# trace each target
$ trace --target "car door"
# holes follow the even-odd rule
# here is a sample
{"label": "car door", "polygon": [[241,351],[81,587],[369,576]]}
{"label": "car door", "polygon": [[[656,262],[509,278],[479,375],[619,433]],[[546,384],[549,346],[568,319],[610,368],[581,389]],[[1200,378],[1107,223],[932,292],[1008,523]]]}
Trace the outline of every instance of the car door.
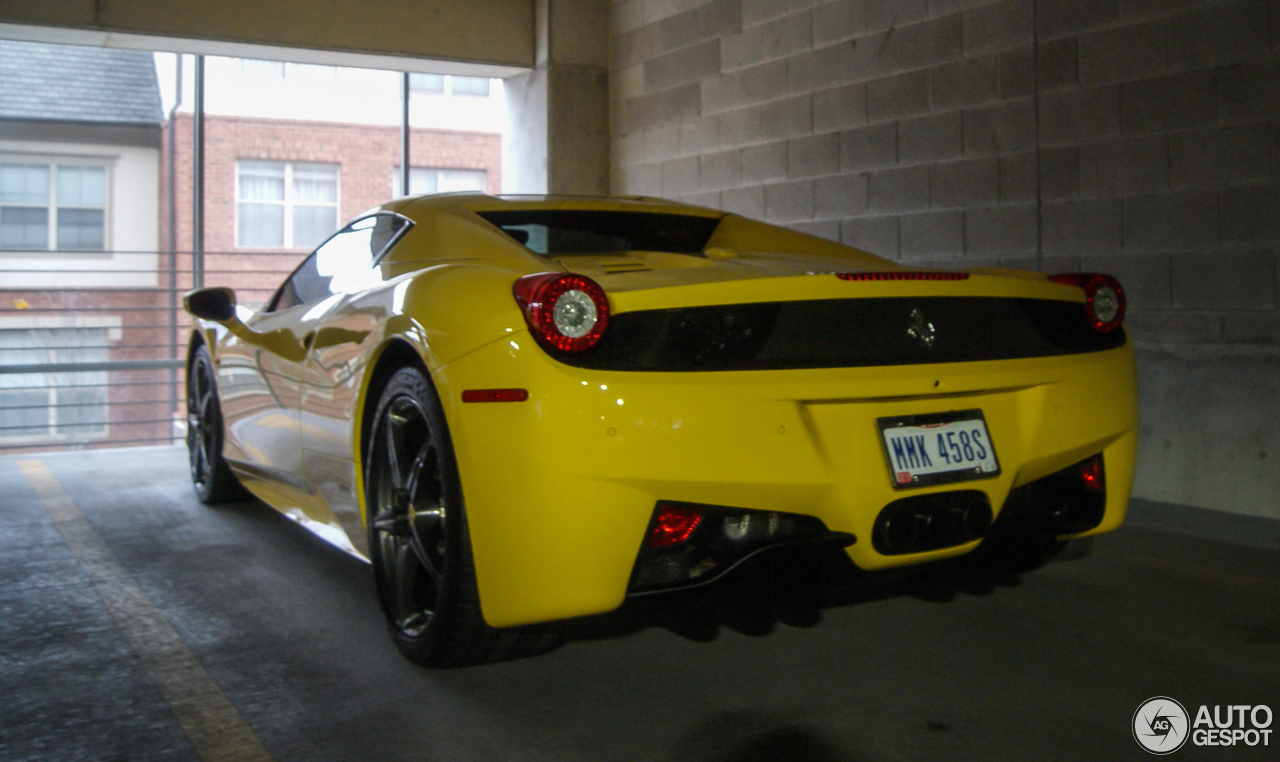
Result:
{"label": "car door", "polygon": [[329,286],[332,277],[320,271],[321,253],[333,238],[310,255],[287,279],[261,312],[241,317],[253,332],[244,336],[228,334],[220,341],[218,375],[226,428],[225,457],[254,491],[271,491],[271,502],[296,519],[305,519],[317,513],[317,492],[304,473],[300,416],[307,349],[322,315],[335,299]]}
{"label": "car door", "polygon": [[318,252],[317,271],[328,275],[333,302],[323,311],[310,342],[305,366],[300,421],[305,473],[358,551],[365,552],[365,535],[357,500],[351,412],[355,407],[362,371],[359,362],[365,343],[377,335],[377,327],[388,315],[375,299],[355,300],[351,297],[384,282],[378,262],[412,224],[407,218],[388,212],[383,212],[356,220]]}

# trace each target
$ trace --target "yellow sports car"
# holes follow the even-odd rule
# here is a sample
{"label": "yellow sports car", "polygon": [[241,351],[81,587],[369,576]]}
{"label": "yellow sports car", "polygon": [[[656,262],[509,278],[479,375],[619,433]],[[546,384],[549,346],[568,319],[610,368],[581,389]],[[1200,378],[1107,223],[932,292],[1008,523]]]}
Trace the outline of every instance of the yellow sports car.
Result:
{"label": "yellow sports car", "polygon": [[808,543],[840,546],[863,571],[916,564],[967,554],[1002,528],[1016,528],[1017,541],[1034,548],[1118,528],[1126,512],[1135,462],[1137,399],[1133,352],[1123,327],[1124,291],[1110,276],[979,269],[961,272],[912,269],[842,245],[730,214],[658,200],[444,195],[398,199],[361,216],[316,249],[258,312],[238,305],[230,288],[205,288],[186,295],[186,309],[198,319],[189,347],[188,396],[191,473],[202,501],[231,499],[241,486],[317,533],[370,561],[393,638],[408,659],[433,667],[481,662],[507,647],[520,626],[614,610],[628,598],[707,584],[753,556]]}

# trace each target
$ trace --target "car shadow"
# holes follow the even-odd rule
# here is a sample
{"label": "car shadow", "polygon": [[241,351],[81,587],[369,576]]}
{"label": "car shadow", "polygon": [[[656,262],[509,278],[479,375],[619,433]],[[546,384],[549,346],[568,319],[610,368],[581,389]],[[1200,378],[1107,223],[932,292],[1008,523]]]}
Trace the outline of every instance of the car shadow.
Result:
{"label": "car shadow", "polygon": [[656,626],[693,641],[710,643],[725,629],[752,636],[769,635],[780,624],[806,629],[820,624],[825,610],[905,597],[944,605],[963,596],[986,596],[999,589],[1019,587],[1024,576],[1048,562],[1067,562],[1090,556],[1092,543],[1086,538],[1061,547],[1014,552],[1002,543],[985,544],[966,556],[937,563],[869,573],[855,567],[841,548],[780,552],[741,567],[721,580],[697,589],[629,599],[622,608],[609,613],[560,622],[549,627],[557,635],[555,648],[570,642],[620,638]]}
{"label": "car shadow", "polygon": [[795,718],[754,711],[736,711],[716,714],[693,728],[678,740],[671,751],[672,762],[773,762],[781,759],[790,762],[853,762],[860,758],[823,730]]}
{"label": "car shadow", "polygon": [[[521,647],[513,649],[509,658],[517,659],[547,653],[574,642],[619,639],[657,627],[694,642],[713,642],[724,629],[752,636],[767,636],[781,625],[808,629],[820,625],[826,610],[906,597],[944,605],[964,596],[986,596],[999,589],[1020,586],[1023,576],[1048,562],[1069,562],[1092,554],[1091,539],[1076,540],[1063,547],[1016,548],[994,536],[970,554],[946,561],[874,572],[860,571],[841,548],[831,546],[780,550],[739,566],[726,576],[700,588],[629,598],[622,607],[612,612],[522,628]],[[368,565],[311,533],[260,501],[252,498],[218,507],[222,518],[270,529],[273,549],[292,548],[298,556],[326,565],[335,577],[346,579],[353,596],[364,596]]]}

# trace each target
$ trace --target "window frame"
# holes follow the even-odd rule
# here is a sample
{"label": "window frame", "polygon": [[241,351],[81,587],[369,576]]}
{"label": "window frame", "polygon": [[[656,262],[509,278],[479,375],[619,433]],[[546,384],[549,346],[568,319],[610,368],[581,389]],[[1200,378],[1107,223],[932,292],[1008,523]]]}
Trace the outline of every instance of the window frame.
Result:
{"label": "window frame", "polygon": [[[331,204],[301,204],[305,206],[333,206],[335,221],[340,219],[341,207],[341,181],[342,177],[341,164],[337,162],[328,162],[270,159],[247,157],[239,157],[235,159],[234,178],[234,240],[236,249],[251,250],[266,249],[280,251],[300,250],[307,247],[293,245],[293,208],[297,205],[293,199],[293,174],[295,165],[308,165],[329,166],[335,169],[334,183],[335,199]],[[283,208],[283,217],[282,244],[278,246],[266,244],[240,244],[241,220],[240,207],[241,203],[272,204],[279,203]],[[281,202],[250,200],[243,200],[240,194],[241,162],[254,162],[284,164],[284,192]]]}
{"label": "window frame", "polygon": [[[41,433],[8,434],[0,430],[0,441],[9,446],[103,442],[111,437],[111,422],[110,371],[75,371],[67,373],[70,377],[101,373],[104,381],[100,384],[81,384],[86,388],[103,390],[101,403],[93,405],[102,411],[101,429],[90,429],[81,424],[61,423],[58,419],[58,411],[61,407],[59,397],[66,385],[59,385],[56,378],[61,372],[45,371],[19,375],[39,375],[44,377],[44,384],[40,386],[0,388],[0,392],[39,392],[44,394],[48,402],[46,406],[48,418]],[[35,351],[44,351],[49,363],[59,363],[58,354],[59,350],[100,349],[105,355],[104,362],[109,361],[111,344],[120,340],[120,324],[118,320],[97,320],[88,325],[78,325],[71,321],[38,317],[25,320],[0,320],[0,331],[22,332],[27,331],[50,332],[71,330],[101,332],[102,343],[67,347],[52,346],[52,342],[30,348]],[[66,404],[77,405],[84,404],[71,402]]]}
{"label": "window frame", "polygon": [[[0,164],[43,165],[49,170],[48,197],[46,205],[4,203],[0,206],[24,208],[42,208],[47,211],[45,248],[21,249],[0,248],[4,254],[30,255],[42,252],[75,255],[98,255],[112,252],[112,226],[114,167],[116,160],[110,157],[74,155],[40,154],[27,154],[11,152],[0,152]],[[101,209],[103,213],[103,244],[101,249],[64,249],[57,246],[57,204],[58,167],[73,168],[101,168],[104,172],[103,205],[98,207],[66,205],[68,209]]]}

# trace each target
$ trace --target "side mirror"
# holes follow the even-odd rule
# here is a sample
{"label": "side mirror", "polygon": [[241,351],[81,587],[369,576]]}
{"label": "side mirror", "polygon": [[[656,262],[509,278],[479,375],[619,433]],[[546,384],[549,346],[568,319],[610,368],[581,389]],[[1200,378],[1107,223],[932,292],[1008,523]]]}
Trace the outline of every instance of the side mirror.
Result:
{"label": "side mirror", "polygon": [[183,297],[184,308],[192,315],[201,319],[220,323],[234,335],[249,344],[261,347],[292,362],[301,362],[306,358],[307,350],[289,329],[282,328],[262,333],[242,322],[236,314],[236,298],[233,290],[226,287],[209,287],[188,292]]}
{"label": "side mirror", "polygon": [[231,288],[223,287],[209,287],[190,291],[184,295],[183,302],[185,310],[197,318],[217,322],[223,322],[233,319],[236,314],[236,297],[234,292]]}

